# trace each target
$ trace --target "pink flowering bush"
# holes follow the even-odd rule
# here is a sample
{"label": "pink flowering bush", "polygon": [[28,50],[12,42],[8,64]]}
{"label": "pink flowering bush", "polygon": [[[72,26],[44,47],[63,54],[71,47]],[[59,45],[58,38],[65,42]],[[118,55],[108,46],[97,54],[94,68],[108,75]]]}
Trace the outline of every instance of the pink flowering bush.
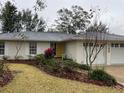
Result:
{"label": "pink flowering bush", "polygon": [[44,51],[45,58],[48,58],[49,59],[54,57],[54,49],[53,48],[49,48]]}

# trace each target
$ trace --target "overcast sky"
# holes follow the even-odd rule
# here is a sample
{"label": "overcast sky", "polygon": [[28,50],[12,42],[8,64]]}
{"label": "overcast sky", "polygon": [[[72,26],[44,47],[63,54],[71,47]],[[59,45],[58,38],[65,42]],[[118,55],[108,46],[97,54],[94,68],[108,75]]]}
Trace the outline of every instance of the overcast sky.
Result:
{"label": "overcast sky", "polygon": [[[119,34],[121,35],[123,34],[124,36],[124,0],[46,0],[46,2],[45,2],[47,6],[45,10],[43,10],[42,14],[45,19],[47,22],[49,26],[54,23],[54,21],[57,17],[57,12],[56,14],[57,10],[58,10],[65,7],[65,8],[69,8],[73,5],[78,5],[82,6],[85,10],[89,10],[90,8],[94,9],[99,8],[101,9],[101,19],[104,23],[108,24],[110,28],[110,32],[113,33]],[[20,9],[27,8],[32,9],[35,0],[15,0],[16,4],[16,6]],[[4,2],[8,0],[0,0]]]}

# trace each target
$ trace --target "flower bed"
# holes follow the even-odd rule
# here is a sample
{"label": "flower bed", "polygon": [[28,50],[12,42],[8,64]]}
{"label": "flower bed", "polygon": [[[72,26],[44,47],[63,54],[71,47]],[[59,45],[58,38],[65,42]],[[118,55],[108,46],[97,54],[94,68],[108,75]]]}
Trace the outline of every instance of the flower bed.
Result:
{"label": "flower bed", "polygon": [[13,78],[12,72],[9,70],[5,63],[6,61],[5,60],[1,60],[0,63],[0,86],[2,87],[11,81]]}
{"label": "flower bed", "polygon": [[0,77],[0,86],[2,87],[10,82],[13,78],[12,72],[9,70],[5,70],[1,76]]}
{"label": "flower bed", "polygon": [[[114,83],[109,84],[106,82],[105,81],[106,78],[108,78],[108,76],[111,76],[108,74],[102,76],[107,76],[102,78],[104,79],[101,79],[103,80],[97,79],[98,80],[93,79],[89,76],[89,72],[93,70],[89,68],[91,67],[87,67],[89,66],[79,64],[70,59],[61,60],[57,60],[54,58],[52,49],[51,50],[50,48],[46,50],[44,54],[37,55],[36,58],[39,63],[38,67],[42,70],[48,73],[48,74],[62,78],[64,78],[78,81],[88,83],[94,84],[102,86],[110,86],[120,88],[124,88],[124,86],[122,86],[116,82],[116,79]],[[113,78],[109,78],[110,79],[114,79],[114,76]],[[100,73],[103,74],[105,73]]]}

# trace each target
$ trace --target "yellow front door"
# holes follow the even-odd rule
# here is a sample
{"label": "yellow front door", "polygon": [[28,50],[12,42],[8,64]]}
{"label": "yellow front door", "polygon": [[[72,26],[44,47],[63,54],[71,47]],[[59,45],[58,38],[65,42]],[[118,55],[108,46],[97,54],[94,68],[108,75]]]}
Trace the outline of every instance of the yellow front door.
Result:
{"label": "yellow front door", "polygon": [[56,43],[56,57],[62,57],[62,56],[64,53],[64,47],[65,47],[64,43]]}

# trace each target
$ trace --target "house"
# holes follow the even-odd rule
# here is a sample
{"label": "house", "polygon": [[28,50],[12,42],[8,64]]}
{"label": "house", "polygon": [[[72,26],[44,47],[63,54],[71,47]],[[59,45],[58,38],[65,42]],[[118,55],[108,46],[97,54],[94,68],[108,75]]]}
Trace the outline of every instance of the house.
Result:
{"label": "house", "polygon": [[[14,33],[1,33],[0,36],[0,58],[4,57],[2,56],[6,56],[10,59],[15,59],[15,56],[20,58],[21,59],[28,59],[31,57],[29,56],[34,56],[37,54],[39,54],[44,53],[45,49],[51,47],[55,48],[56,52],[56,57],[62,57],[63,54],[79,63],[85,63],[85,52],[83,46],[84,34],[76,35],[60,33],[46,32],[24,32],[18,33],[20,32],[16,32]],[[100,53],[95,61],[95,64],[105,64],[109,65],[116,64],[124,64],[124,36],[117,35],[113,34],[107,34],[107,40],[108,38],[107,44],[103,50]]]}

